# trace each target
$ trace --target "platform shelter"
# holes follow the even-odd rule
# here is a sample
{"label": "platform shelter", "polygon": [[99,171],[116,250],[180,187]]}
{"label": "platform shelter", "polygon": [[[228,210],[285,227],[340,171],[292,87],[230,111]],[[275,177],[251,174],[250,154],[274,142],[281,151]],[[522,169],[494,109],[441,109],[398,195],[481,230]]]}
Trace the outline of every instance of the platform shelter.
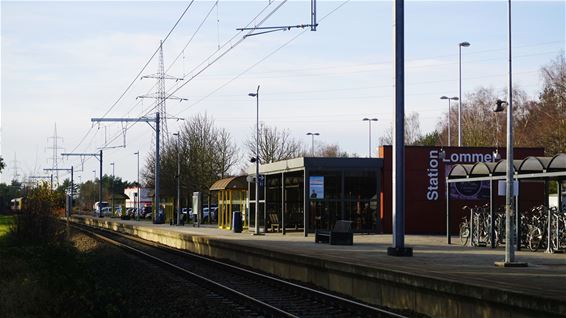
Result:
{"label": "platform shelter", "polygon": [[[526,183],[531,182],[542,183],[544,192],[543,203],[548,209],[549,205],[549,182],[557,182],[558,196],[558,206],[562,208],[564,204],[564,190],[566,186],[566,153],[561,153],[551,157],[531,156],[521,160],[513,160],[514,180],[516,185],[514,191],[516,193],[514,202],[515,204],[515,216],[514,225],[517,239],[522,237],[520,219],[521,221],[521,196],[532,195],[531,193],[521,190]],[[446,178],[447,185],[451,184],[488,182],[490,195],[489,202],[489,209],[492,223],[496,219],[494,214],[496,209],[495,205],[496,189],[500,187],[504,188],[504,185],[499,186],[500,182],[506,180],[506,170],[507,160],[499,160],[501,161],[490,163],[478,162],[474,164],[460,164],[453,166]],[[446,220],[447,228],[446,233],[448,242],[450,245],[450,217],[451,219],[449,185],[446,188]],[[493,223],[491,225],[492,232],[491,235],[492,248],[495,248],[494,231],[495,227]],[[518,242],[517,246],[519,250],[522,245]]]}
{"label": "platform shelter", "polygon": [[210,187],[210,191],[216,192],[218,201],[218,227],[224,229],[231,229],[232,227],[233,212],[238,211],[242,213],[243,223],[245,229],[247,226],[247,190],[248,188],[246,180],[246,176],[239,176],[235,177],[231,177],[222,179],[217,181]]}
{"label": "platform shelter", "polygon": [[331,229],[337,220],[345,220],[352,221],[353,232],[376,233],[380,231],[380,222],[377,214],[380,208],[380,199],[383,158],[335,158],[302,157],[260,165],[260,190],[256,209],[255,191],[255,166],[251,166],[246,170],[250,176],[248,185],[249,193],[249,207],[248,222],[250,229],[254,228],[256,210],[259,212],[259,229],[282,231],[284,235],[287,230],[304,232],[305,236],[319,229]]}

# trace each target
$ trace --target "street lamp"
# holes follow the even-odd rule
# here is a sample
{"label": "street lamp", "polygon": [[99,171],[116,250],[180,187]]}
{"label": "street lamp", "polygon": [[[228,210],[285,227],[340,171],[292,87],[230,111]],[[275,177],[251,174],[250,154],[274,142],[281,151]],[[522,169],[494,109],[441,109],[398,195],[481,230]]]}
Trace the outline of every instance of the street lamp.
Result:
{"label": "street lamp", "polygon": [[314,137],[321,135],[317,132],[309,132],[305,135],[310,136],[311,136],[311,156],[314,157]]}
{"label": "street lamp", "polygon": [[453,97],[441,96],[440,99],[443,100],[448,100],[448,142],[448,147],[452,146],[451,145],[451,120],[450,116],[451,108],[451,100],[459,101],[458,100],[460,99],[457,97]]}
{"label": "street lamp", "polygon": [[378,121],[378,119],[376,118],[365,118],[361,119],[364,121],[368,121],[368,124],[369,132],[368,134],[369,140],[368,157],[371,158],[371,122],[374,121]]}
{"label": "street lamp", "polygon": [[140,155],[139,150],[133,154],[136,155],[137,155],[137,199],[136,220],[140,221],[139,220],[139,216],[141,212],[140,207],[141,209],[141,203],[140,205],[141,198],[140,191],[139,164],[139,159]]}
{"label": "street lamp", "polygon": [[114,214],[114,184],[115,168],[115,164],[116,163],[112,162],[110,164],[112,167],[112,171],[111,188],[111,198],[112,214]]}
{"label": "street lamp", "polygon": [[249,93],[248,96],[256,98],[256,151],[255,158],[256,170],[255,177],[256,175],[255,186],[255,231],[254,235],[260,235],[259,230],[259,171],[259,141],[260,143],[259,134],[259,94],[260,84],[257,87],[256,93]]}
{"label": "street lamp", "polygon": [[181,209],[180,202],[180,153],[179,144],[180,134],[178,131],[177,133],[173,133],[173,136],[176,136],[177,138],[176,148],[177,152],[177,174],[176,176],[177,182],[177,225],[181,225],[180,220]]}
{"label": "street lamp", "polygon": [[512,48],[511,44],[512,40],[511,33],[511,0],[508,0],[508,101],[497,100],[495,111],[503,111],[503,104],[507,104],[507,141],[506,174],[506,199],[505,203],[506,219],[505,223],[506,227],[505,234],[506,234],[505,253],[505,258],[503,262],[495,262],[495,266],[508,267],[526,267],[528,263],[518,262],[515,261],[513,224],[512,220],[513,214],[513,205],[512,203],[514,186],[513,181],[514,170],[513,161],[513,126],[512,115],[513,111],[512,74]]}
{"label": "street lamp", "polygon": [[471,43],[467,42],[463,42],[459,43],[459,92],[458,119],[458,146],[462,147],[462,133],[461,120],[462,96],[462,92],[461,85],[462,87],[461,66],[461,51],[462,47],[469,47]]}

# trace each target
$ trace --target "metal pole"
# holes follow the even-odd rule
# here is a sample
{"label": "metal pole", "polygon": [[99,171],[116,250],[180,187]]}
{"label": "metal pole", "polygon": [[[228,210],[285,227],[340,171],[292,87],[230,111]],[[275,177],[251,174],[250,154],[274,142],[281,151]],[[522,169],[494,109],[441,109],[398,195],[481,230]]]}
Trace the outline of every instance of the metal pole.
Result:
{"label": "metal pole", "polygon": [[448,98],[449,107],[448,108],[448,147],[452,146],[451,145],[451,120],[450,116],[451,104],[451,100],[452,99]]}
{"label": "metal pole", "polygon": [[490,208],[490,219],[491,217],[490,224],[490,234],[491,248],[495,248],[496,246],[496,241],[495,243],[496,238],[495,233],[495,218],[496,218],[494,209],[495,205],[495,202],[493,192],[493,185],[494,181],[489,181],[490,185],[490,200],[489,204]]}
{"label": "metal pole", "polygon": [[513,228],[514,224],[513,216],[513,192],[514,188],[513,179],[514,174],[513,157],[513,115],[512,70],[512,53],[511,12],[511,0],[508,0],[508,99],[507,122],[507,134],[506,191],[506,202],[505,206],[506,214],[506,227],[505,231],[506,235],[505,250],[505,258],[504,263],[496,262],[496,265],[507,267],[523,267],[528,265],[526,263],[515,262],[514,239],[514,232]]}
{"label": "metal pole", "polygon": [[154,196],[155,204],[155,208],[154,223],[158,223],[157,216],[159,215],[160,205],[159,188],[160,190],[160,116],[159,112],[156,112],[156,130],[155,128],[156,134],[156,146],[155,169],[155,180],[154,184],[155,188],[154,187],[155,198]]}
{"label": "metal pole", "polygon": [[284,235],[286,234],[285,227],[285,174],[286,173],[282,172],[281,177],[281,197],[282,195],[281,204],[282,217],[281,221],[282,233]]}
{"label": "metal pole", "polygon": [[446,201],[446,230],[447,242],[450,246],[451,242],[450,223],[450,207],[449,188],[450,184],[448,182],[448,178],[446,178],[446,187],[445,191]]}
{"label": "metal pole", "polygon": [[259,228],[259,145],[260,141],[259,136],[259,92],[260,86],[258,85],[256,93],[256,169],[255,192],[255,235],[260,235]]}
{"label": "metal pole", "polygon": [[546,212],[547,210],[547,222],[546,226],[547,226],[546,232],[547,236],[546,238],[547,242],[547,247],[545,251],[545,253],[553,253],[553,251],[551,241],[551,231],[552,215],[551,210],[549,204],[549,182],[550,181],[546,180],[544,181],[545,195],[544,201]]}
{"label": "metal pole", "polygon": [[461,50],[462,46],[460,44],[459,47],[459,94],[458,115],[458,146],[462,147],[462,143],[461,118],[461,108],[462,102],[461,85],[462,87],[461,81],[462,83],[461,76]]}
{"label": "metal pole", "polygon": [[[177,225],[180,225],[180,216],[181,212],[180,197],[180,169],[181,169],[180,164],[180,152],[179,145],[180,133],[177,133]],[[211,217],[211,212],[209,207],[209,222]]]}
{"label": "metal pole", "polygon": [[397,256],[412,256],[412,249],[405,247],[404,240],[405,185],[404,167],[405,163],[404,126],[404,27],[404,0],[395,0],[394,7],[394,24],[395,34],[394,38],[395,58],[395,108],[393,158],[393,236],[393,246],[388,248],[388,255]]}
{"label": "metal pole", "polygon": [[112,171],[111,188],[111,198],[112,214],[114,215],[115,210],[114,203],[114,188],[115,170],[115,163],[113,162],[111,163],[112,167]]}
{"label": "metal pole", "polygon": [[70,190],[71,196],[71,200],[70,205],[69,216],[71,215],[73,206],[73,202],[74,188],[74,169],[72,165],[71,168],[71,192]]}
{"label": "metal pole", "polygon": [[368,158],[371,158],[371,120],[372,119],[368,120],[368,126],[369,130],[368,137]]}
{"label": "metal pole", "polygon": [[100,160],[99,164],[100,163],[99,190],[99,207],[98,205],[99,213],[99,217],[101,218],[103,217],[102,212],[102,208],[101,206],[103,198],[103,188],[102,184],[103,170],[103,152],[104,151],[100,150],[99,154]]}
{"label": "metal pole", "polygon": [[513,133],[512,118],[513,111],[512,88],[512,58],[511,51],[512,53],[511,42],[511,0],[508,0],[508,11],[509,17],[508,21],[509,25],[508,34],[508,60],[509,64],[508,89],[508,100],[507,123],[507,155],[506,188],[506,238],[505,261],[506,263],[510,263],[514,262],[514,246],[513,237],[514,231],[512,230],[513,222],[513,207],[512,203],[513,197],[513,176],[514,172],[513,159]]}
{"label": "metal pole", "polygon": [[137,194],[137,215],[136,213],[137,220],[139,220],[139,216],[141,212],[141,203],[140,205],[141,198],[140,187],[139,168],[139,151],[138,149],[137,156],[137,181],[138,185]]}
{"label": "metal pole", "polygon": [[521,221],[520,204],[519,200],[520,186],[520,180],[516,178],[517,186],[517,192],[514,197],[515,203],[515,231],[516,243],[515,241],[516,247],[516,251],[520,251],[522,242],[521,241],[522,232],[521,231]]}
{"label": "metal pole", "polygon": [[314,134],[311,134],[311,156],[314,157]]}

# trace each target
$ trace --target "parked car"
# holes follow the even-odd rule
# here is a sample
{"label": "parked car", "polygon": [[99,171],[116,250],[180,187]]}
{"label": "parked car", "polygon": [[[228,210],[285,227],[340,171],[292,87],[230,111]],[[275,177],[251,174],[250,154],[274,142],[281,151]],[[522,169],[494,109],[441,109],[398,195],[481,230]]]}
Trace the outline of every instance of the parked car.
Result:
{"label": "parked car", "polygon": [[208,223],[209,221],[209,216],[210,218],[210,222],[216,222],[217,215],[218,209],[217,207],[211,207],[210,210],[210,214],[208,207],[204,207],[206,208],[203,208],[202,222],[204,223]]}
{"label": "parked car", "polygon": [[122,215],[122,207],[117,207],[114,212],[113,216],[117,217],[121,217]]}
{"label": "parked car", "polygon": [[[103,216],[106,217],[112,216],[112,212],[110,207],[103,207],[101,211]],[[96,211],[93,211],[93,215],[97,217],[99,216],[99,214],[98,210],[94,210]]]}
{"label": "parked car", "polygon": [[152,209],[152,207],[150,206],[144,206],[141,210],[140,217],[147,219],[151,219]]}

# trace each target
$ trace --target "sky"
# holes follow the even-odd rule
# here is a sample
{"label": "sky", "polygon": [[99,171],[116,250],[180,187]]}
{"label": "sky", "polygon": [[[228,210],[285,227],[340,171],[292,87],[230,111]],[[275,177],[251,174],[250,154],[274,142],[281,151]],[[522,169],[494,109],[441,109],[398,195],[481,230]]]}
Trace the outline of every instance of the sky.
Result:
{"label": "sky", "polygon": [[[393,41],[392,1],[317,1],[318,31],[296,29],[243,38],[236,28],[244,27],[263,11],[252,26],[274,11],[261,26],[310,24],[310,1],[288,1],[275,11],[282,1],[195,1],[163,45],[165,67],[168,74],[184,81],[167,81],[167,91],[188,101],[167,101],[167,111],[171,116],[184,118],[205,112],[230,133],[240,150],[243,165],[246,159],[244,144],[255,124],[255,100],[246,95],[260,85],[260,121],[287,131],[310,147],[308,132],[319,132],[316,143],[337,144],[346,152],[368,156],[368,125],[361,118],[374,116],[380,120],[372,125],[372,149],[375,157],[379,139],[391,126],[393,107]],[[46,175],[43,169],[52,167],[54,130],[56,125],[59,152],[94,153],[104,146],[113,148],[104,149],[104,173],[113,173],[109,162],[114,162],[115,174],[131,182],[137,179],[137,158],[133,153],[140,150],[142,167],[151,147],[153,130],[142,122],[129,127],[118,123],[91,124],[92,117],[138,117],[150,112],[152,100],[135,97],[154,92],[155,79],[139,79],[138,74],[187,7],[188,1],[153,2],[145,1],[83,1],[3,1],[1,5],[1,127],[0,152],[8,166],[0,177],[3,182],[11,180],[17,171],[19,181],[28,176]],[[418,112],[423,133],[432,131],[447,109],[446,101],[439,100],[441,95],[458,96],[458,43],[468,41],[472,46],[462,49],[462,97],[480,87],[491,87],[502,95],[507,83],[507,1],[406,1],[405,6],[405,73],[406,113]],[[540,69],[565,50],[566,6],[564,1],[515,1],[512,16],[513,82],[535,99],[541,87]],[[75,167],[77,182],[90,180],[99,172],[97,159],[81,160],[74,156],[58,163],[59,168]],[[142,74],[156,74],[159,59],[153,58]],[[183,122],[171,119],[167,123],[169,134],[175,133]],[[60,173],[61,182],[68,173]]]}

